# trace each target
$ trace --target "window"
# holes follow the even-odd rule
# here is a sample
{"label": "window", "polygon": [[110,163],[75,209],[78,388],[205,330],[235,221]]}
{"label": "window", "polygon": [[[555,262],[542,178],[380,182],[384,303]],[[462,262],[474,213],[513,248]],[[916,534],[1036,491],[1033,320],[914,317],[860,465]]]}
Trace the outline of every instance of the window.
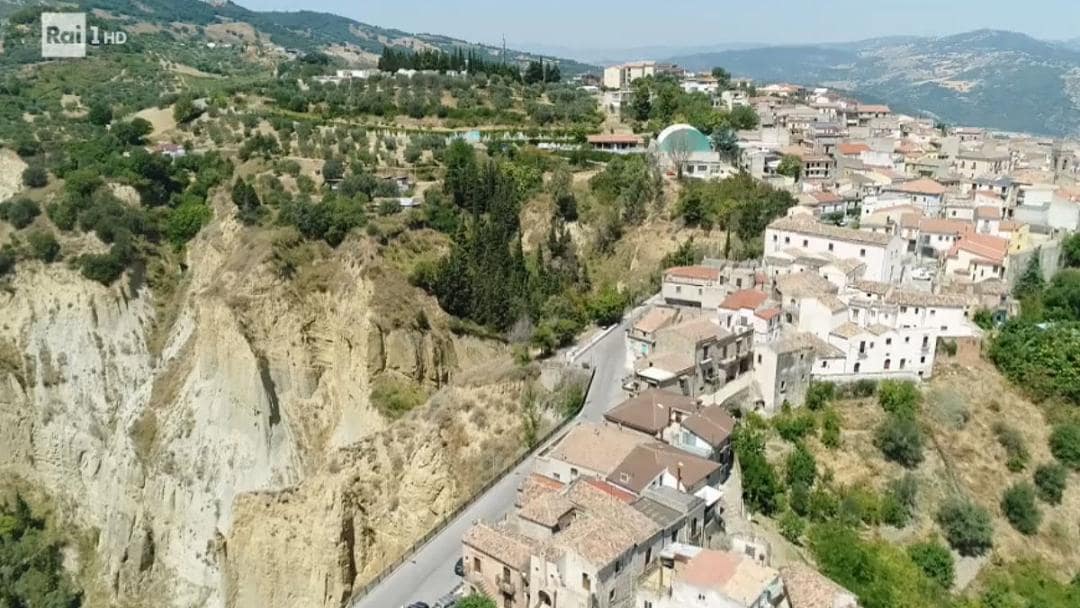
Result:
{"label": "window", "polygon": [[827,361],[823,360],[821,363],[821,368],[823,368],[823,369],[827,367]]}
{"label": "window", "polygon": [[929,338],[928,336],[924,336],[922,342],[922,348],[928,348],[929,342]]}
{"label": "window", "polygon": [[829,244],[828,242],[828,246],[827,248],[830,252],[834,250],[834,244],[830,242]]}
{"label": "window", "polygon": [[884,369],[888,371],[891,367],[891,359],[885,359],[884,364]]}
{"label": "window", "polygon": [[859,352],[861,353],[865,353],[866,349],[866,342],[864,341],[860,341]]}
{"label": "window", "polygon": [[804,239],[802,243],[803,248],[808,247],[808,240],[806,239]]}
{"label": "window", "polygon": [[854,365],[853,370],[854,373],[859,373],[861,364],[858,362],[857,361]]}
{"label": "window", "polygon": [[921,357],[920,358],[920,364],[925,364],[926,360],[926,358],[927,357],[923,356]]}
{"label": "window", "polygon": [[906,359],[902,358],[899,362],[899,369],[903,370],[905,367],[906,363]]}
{"label": "window", "polygon": [[703,290],[700,286],[698,289],[698,293],[699,297],[701,294],[702,296]]}
{"label": "window", "polygon": [[933,316],[936,314],[936,309],[930,309],[929,312],[930,315]]}
{"label": "window", "polygon": [[582,588],[586,590],[591,590],[591,581],[587,573],[582,573],[581,584]]}
{"label": "window", "polygon": [[615,572],[618,573],[621,571],[621,560],[616,560],[615,565]]}
{"label": "window", "polygon": [[786,245],[787,244],[790,244],[790,237],[785,237],[784,241]]}
{"label": "window", "polygon": [[675,289],[676,294],[680,294],[681,292],[681,286],[676,286]]}
{"label": "window", "polygon": [[579,473],[578,469],[572,467],[570,471],[571,477],[576,477],[580,474]]}
{"label": "window", "polygon": [[866,249],[862,248],[864,249],[860,249],[860,257],[865,257],[866,255]]}
{"label": "window", "polygon": [[759,354],[757,356],[757,363],[760,364],[762,363],[762,356],[763,355]]}
{"label": "window", "polygon": [[907,311],[907,306],[901,306],[900,311],[902,313],[906,313]]}
{"label": "window", "polygon": [[775,242],[779,241],[778,240],[778,235],[774,234],[772,240]]}
{"label": "window", "polygon": [[741,288],[742,286],[742,280],[741,278],[737,278],[736,281],[736,286],[737,288]]}
{"label": "window", "polygon": [[885,343],[887,346],[892,344],[892,339],[887,337]]}
{"label": "window", "polygon": [[780,383],[780,391],[783,392],[786,390],[786,381],[783,381],[783,379]]}
{"label": "window", "polygon": [[906,345],[910,343],[910,336],[905,336],[904,340]]}
{"label": "window", "polygon": [[479,557],[473,557],[473,571],[476,573],[481,573],[482,571],[481,561]]}
{"label": "window", "polygon": [[629,474],[625,472],[621,472],[620,475],[620,481],[625,483],[630,481],[630,476]]}

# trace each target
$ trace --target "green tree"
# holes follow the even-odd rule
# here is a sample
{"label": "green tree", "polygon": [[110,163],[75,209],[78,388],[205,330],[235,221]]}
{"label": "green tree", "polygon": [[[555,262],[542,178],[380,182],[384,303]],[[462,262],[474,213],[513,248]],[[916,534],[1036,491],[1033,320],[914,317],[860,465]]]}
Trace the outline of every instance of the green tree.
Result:
{"label": "green tree", "polygon": [[36,516],[21,496],[16,495],[13,503],[0,508],[0,606],[13,607],[76,608],[82,604],[81,594],[67,578],[63,568],[62,545],[56,539],[56,533],[47,526],[44,519]]}
{"label": "green tree", "polygon": [[785,471],[786,481],[789,486],[802,485],[808,488],[813,485],[817,474],[816,461],[814,457],[802,442],[796,444],[795,449],[788,455],[785,465]]}
{"label": "green tree", "polygon": [[1080,471],[1080,423],[1065,423],[1054,426],[1049,440],[1051,452],[1062,464],[1076,471]]}
{"label": "green tree", "polygon": [[1019,277],[1013,289],[1013,295],[1018,299],[1022,300],[1040,293],[1045,287],[1045,281],[1042,273],[1040,252],[1036,251],[1032,256],[1022,275]]}
{"label": "green tree", "polygon": [[15,252],[10,247],[6,246],[0,249],[0,277],[3,277],[9,274],[15,268],[16,260]]}
{"label": "green tree", "polygon": [[728,115],[727,119],[732,128],[739,130],[748,130],[757,128],[759,121],[759,117],[752,107],[744,105],[739,105],[734,107]]}
{"label": "green tree", "polygon": [[486,596],[476,593],[460,598],[456,605],[457,608],[496,608],[496,605],[494,601]]}
{"label": "green tree", "polygon": [[1072,268],[1080,268],[1080,233],[1073,233],[1064,239],[1062,245],[1062,262],[1064,266]]}
{"label": "green tree", "polygon": [[718,90],[723,91],[729,89],[731,84],[730,82],[731,78],[730,72],[722,67],[717,66],[711,69],[711,75],[717,80]]}
{"label": "green tree", "polygon": [[622,318],[627,303],[624,295],[611,285],[606,285],[594,296],[589,300],[589,312],[595,322],[603,326],[609,326],[618,323]]}
{"label": "green tree", "polygon": [[231,197],[238,210],[238,216],[244,224],[253,224],[258,222],[262,211],[261,202],[253,186],[249,184],[241,178],[236,180],[232,189]]}
{"label": "green tree", "polygon": [[1038,497],[1049,504],[1055,505],[1060,504],[1067,484],[1068,470],[1061,464],[1054,463],[1039,466],[1034,473],[1034,481],[1037,491]]}
{"label": "green tree", "polygon": [[883,380],[878,387],[878,397],[879,403],[886,412],[902,418],[914,419],[921,401],[921,395],[917,386],[911,381]]}
{"label": "green tree", "polygon": [[835,385],[830,382],[822,382],[816,381],[811,383],[806,393],[805,402],[806,407],[812,411],[817,411],[823,409],[828,406],[835,396]]}
{"label": "green tree", "polygon": [[784,155],[781,160],[777,168],[777,173],[781,175],[793,178],[798,180],[801,174],[802,162],[798,156],[792,155]]}
{"label": "green tree", "polygon": [[112,109],[106,101],[99,100],[90,104],[88,111],[87,118],[90,123],[101,126],[107,125],[112,121],[113,117]]}
{"label": "green tree", "polygon": [[715,151],[720,154],[720,157],[730,163],[734,163],[738,158],[740,149],[738,143],[738,138],[734,129],[729,126],[725,126],[714,129],[711,135],[711,142]]}
{"label": "green tree", "polygon": [[908,468],[915,468],[923,460],[923,453],[922,436],[914,419],[892,414],[877,427],[874,436],[874,443],[880,449],[887,459],[898,463]]}
{"label": "green tree", "polygon": [[967,500],[956,498],[945,500],[936,515],[936,519],[951,547],[964,556],[977,556],[985,554],[992,546],[993,529],[989,513],[984,509]]}
{"label": "green tree", "polygon": [[787,510],[779,518],[778,523],[781,534],[789,541],[795,544],[801,544],[801,539],[806,529],[806,521],[792,510]]}
{"label": "green tree", "polygon": [[936,582],[945,590],[951,589],[955,576],[955,567],[952,555],[948,548],[935,540],[931,540],[910,545],[907,549],[908,554],[912,561],[920,567],[927,577]]}
{"label": "green tree", "polygon": [[327,182],[341,180],[344,175],[344,164],[338,159],[332,158],[325,161],[322,170],[323,177]]}
{"label": "green tree", "polygon": [[40,214],[41,210],[38,204],[31,199],[23,197],[24,198],[17,198],[11,201],[0,203],[0,219],[6,220],[18,229],[24,228],[32,223]]}
{"label": "green tree", "polygon": [[179,96],[174,105],[173,110],[173,116],[175,121],[179,124],[187,123],[200,116],[202,112],[195,103],[194,97],[189,94],[184,94]]}
{"label": "green tree", "polygon": [[1018,482],[1009,487],[1004,493],[1000,505],[1003,513],[1015,529],[1026,535],[1033,535],[1037,532],[1042,516],[1035,499],[1036,494],[1033,486],[1027,482]]}
{"label": "green tree", "polygon": [[203,226],[209,222],[212,216],[212,211],[209,206],[197,200],[190,200],[184,202],[170,213],[166,224],[165,233],[170,242],[177,246],[184,244],[195,236]]}
{"label": "green tree", "polygon": [[50,263],[56,260],[60,252],[60,245],[56,238],[51,231],[44,230],[36,230],[28,235],[28,242],[30,246],[31,252],[34,257],[47,263]]}
{"label": "green tree", "polygon": [[771,516],[778,506],[778,498],[782,493],[780,483],[775,470],[767,460],[764,453],[764,422],[752,419],[736,428],[733,439],[734,450],[742,473],[743,489],[743,497],[748,509]]}
{"label": "green tree", "polygon": [[909,472],[903,476],[890,481],[882,498],[882,522],[897,528],[902,528],[908,525],[915,511],[918,488],[918,484],[913,474]]}
{"label": "green tree", "polygon": [[28,165],[22,174],[22,183],[29,188],[37,188],[44,187],[48,182],[48,174],[45,168],[38,164]]}
{"label": "green tree", "polygon": [[140,117],[137,117],[129,121],[122,121],[112,124],[110,131],[118,140],[127,145],[134,146],[138,146],[143,145],[146,136],[152,132],[153,128],[150,122]]}

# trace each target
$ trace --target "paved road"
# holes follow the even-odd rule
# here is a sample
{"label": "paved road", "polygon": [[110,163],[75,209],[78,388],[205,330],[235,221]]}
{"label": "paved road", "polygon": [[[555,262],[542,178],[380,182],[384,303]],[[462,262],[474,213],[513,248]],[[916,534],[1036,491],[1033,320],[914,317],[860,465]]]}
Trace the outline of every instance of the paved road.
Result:
{"label": "paved road", "polygon": [[[455,588],[461,579],[454,574],[453,566],[461,554],[461,538],[475,520],[496,521],[513,508],[517,488],[523,478],[531,472],[534,458],[528,458],[497,483],[416,553],[409,562],[405,563],[355,604],[351,608],[398,608],[414,601],[423,601],[430,604]],[[624,322],[611,331],[577,358],[577,362],[587,362],[596,372],[580,416],[586,420],[599,421],[606,410],[622,399],[621,384],[625,365]]]}

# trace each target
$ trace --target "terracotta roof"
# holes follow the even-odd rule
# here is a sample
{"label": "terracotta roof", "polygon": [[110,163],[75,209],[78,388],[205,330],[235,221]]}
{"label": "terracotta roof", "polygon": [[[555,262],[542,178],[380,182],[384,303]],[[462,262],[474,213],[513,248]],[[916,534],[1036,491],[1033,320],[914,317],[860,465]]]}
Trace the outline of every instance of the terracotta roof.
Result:
{"label": "terracotta roof", "polygon": [[891,283],[868,280],[857,280],[852,283],[854,288],[860,291],[875,295],[883,296],[888,292],[891,287]]}
{"label": "terracotta roof", "polygon": [[462,542],[467,545],[519,571],[527,572],[530,558],[536,548],[536,543],[502,525],[492,526],[482,522],[474,525],[463,536]]}
{"label": "terracotta roof", "polygon": [[685,568],[676,574],[677,579],[684,584],[703,589],[712,589],[736,601],[737,605],[750,606],[765,592],[770,584],[779,576],[775,569],[759,564],[753,559],[741,553],[703,549],[690,559]]}
{"label": "terracotta roof", "polygon": [[948,253],[948,257],[956,257],[960,251],[965,251],[977,257],[999,265],[1003,262],[1008,250],[1009,240],[1000,237],[971,233],[962,236],[953,246]]}
{"label": "terracotta roof", "polygon": [[864,332],[864,330],[854,323],[849,321],[842,324],[831,331],[831,334],[839,336],[848,339],[850,339]]}
{"label": "terracotta roof", "polygon": [[776,278],[776,289],[786,298],[797,298],[822,294],[836,293],[837,287],[833,284],[818,274],[810,272],[784,274]]}
{"label": "terracotta roof", "polygon": [[600,491],[605,493],[614,498],[626,504],[632,504],[639,499],[636,495],[604,480],[589,478],[582,481],[587,484]]}
{"label": "terracotta roof", "polygon": [[776,317],[782,313],[781,308],[776,307],[755,311],[755,316],[767,321],[772,319]]}
{"label": "terracotta roof", "polygon": [[613,471],[636,446],[649,441],[648,437],[611,426],[587,422],[583,422],[571,430],[554,448],[550,454],[551,458],[605,475]]}
{"label": "terracotta roof", "polygon": [[666,307],[653,307],[633,325],[633,329],[645,333],[652,333],[665,326],[672,321],[678,316],[678,310]]}
{"label": "terracotta roof", "polygon": [[837,297],[831,294],[814,295],[815,300],[816,299],[824,305],[833,313],[841,312],[847,309],[847,305]]}
{"label": "terracotta roof", "polygon": [[874,335],[879,336],[894,331],[893,328],[880,323],[876,323],[868,326],[865,329]]}
{"label": "terracotta roof", "polygon": [[962,296],[950,294],[938,294],[914,290],[893,289],[884,299],[885,303],[901,305],[936,307],[966,307],[967,299]]}
{"label": "terracotta roof", "polygon": [[685,338],[699,342],[714,338],[722,339],[730,336],[732,334],[707,318],[701,317],[660,329],[659,332],[666,334],[671,333],[679,334]]}
{"label": "terracotta roof", "polygon": [[1002,216],[1001,209],[997,207],[986,205],[975,207],[975,218],[982,220],[999,220]]}
{"label": "terracotta roof", "polygon": [[764,291],[753,289],[744,289],[732,293],[726,297],[719,307],[724,309],[731,310],[749,309],[754,310],[763,304],[768,299],[768,295]]}
{"label": "terracotta roof", "polygon": [[1020,230],[1025,224],[1016,221],[1010,220],[1002,220],[999,224],[999,232],[1012,232]]}
{"label": "terracotta roof", "polygon": [[919,179],[894,184],[888,188],[889,190],[912,194],[929,195],[942,195],[946,192],[946,188],[938,182],[928,178],[921,178]]}
{"label": "terracotta roof", "polygon": [[532,473],[526,477],[519,488],[518,495],[517,506],[521,506],[530,502],[543,494],[560,491],[565,485],[561,481],[536,473]]}
{"label": "terracotta roof", "polygon": [[805,332],[788,332],[770,344],[773,350],[779,354],[795,352],[799,350],[810,349],[818,356],[824,358],[840,358],[844,356],[843,351],[811,333]]}
{"label": "terracotta roof", "polygon": [[566,551],[571,551],[599,569],[614,561],[637,545],[643,544],[661,531],[652,520],[615,497],[588,484],[579,481],[570,485],[566,495],[581,511],[566,529],[552,537],[550,543],[553,547]]}
{"label": "terracotta roof", "polygon": [[735,421],[722,407],[715,406],[702,408],[682,421],[682,426],[692,432],[714,448],[722,446],[730,437],[735,425]]}
{"label": "terracotta roof", "polygon": [[922,218],[919,222],[919,231],[927,233],[953,235],[960,235],[973,230],[973,226],[968,222],[960,220],[945,219],[939,218]]}
{"label": "terracotta roof", "polygon": [[713,474],[722,466],[718,463],[699,457],[659,442],[637,446],[616,469],[607,477],[608,481],[640,494],[653,480],[666,471],[673,476],[681,475],[684,486],[689,487],[696,485]]}
{"label": "terracotta roof", "polygon": [[680,352],[666,352],[649,356],[635,363],[635,370],[639,372],[646,369],[655,368],[676,374],[680,374],[693,369],[695,365],[694,357],[689,354]]}
{"label": "terracotta roof", "polygon": [[775,220],[768,225],[769,229],[778,230],[839,240],[885,247],[892,239],[889,235],[840,227],[802,218],[793,218],[783,217]]}
{"label": "terracotta roof", "polygon": [[863,113],[891,113],[889,106],[881,104],[859,104],[857,107],[858,112]]}
{"label": "terracotta roof", "polygon": [[780,573],[791,608],[857,608],[858,604],[856,597],[849,591],[810,567],[802,564],[795,564],[781,569]]}
{"label": "terracotta roof", "polygon": [[697,280],[708,281],[715,281],[719,279],[720,273],[720,269],[703,266],[682,266],[680,267],[674,267],[670,268],[665,271],[665,277],[674,277]]}
{"label": "terracotta roof", "polygon": [[597,134],[597,135],[587,135],[587,142],[591,144],[627,144],[639,146],[643,144],[643,140],[640,136],[629,134]]}
{"label": "terracotta roof", "polygon": [[524,505],[518,512],[518,516],[522,518],[549,528],[554,527],[566,516],[572,513],[575,507],[574,503],[560,493],[549,493],[540,496]]}
{"label": "terracotta roof", "polygon": [[604,414],[604,418],[610,422],[653,435],[660,432],[669,425],[672,409],[688,413],[696,411],[699,406],[694,398],[656,389],[649,389],[616,405]]}
{"label": "terracotta roof", "polygon": [[847,156],[852,155],[857,155],[863,152],[868,152],[872,149],[867,144],[863,143],[839,143],[837,146],[837,152],[841,155]]}

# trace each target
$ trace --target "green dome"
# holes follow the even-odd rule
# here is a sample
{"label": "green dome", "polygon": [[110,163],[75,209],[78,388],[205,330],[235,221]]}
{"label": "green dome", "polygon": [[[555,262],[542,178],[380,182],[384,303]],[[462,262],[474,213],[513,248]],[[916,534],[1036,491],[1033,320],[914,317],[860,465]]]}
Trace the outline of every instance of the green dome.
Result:
{"label": "green dome", "polygon": [[674,124],[664,129],[657,137],[657,145],[661,153],[670,153],[673,146],[689,152],[711,152],[712,148],[708,138],[698,130],[689,124]]}

